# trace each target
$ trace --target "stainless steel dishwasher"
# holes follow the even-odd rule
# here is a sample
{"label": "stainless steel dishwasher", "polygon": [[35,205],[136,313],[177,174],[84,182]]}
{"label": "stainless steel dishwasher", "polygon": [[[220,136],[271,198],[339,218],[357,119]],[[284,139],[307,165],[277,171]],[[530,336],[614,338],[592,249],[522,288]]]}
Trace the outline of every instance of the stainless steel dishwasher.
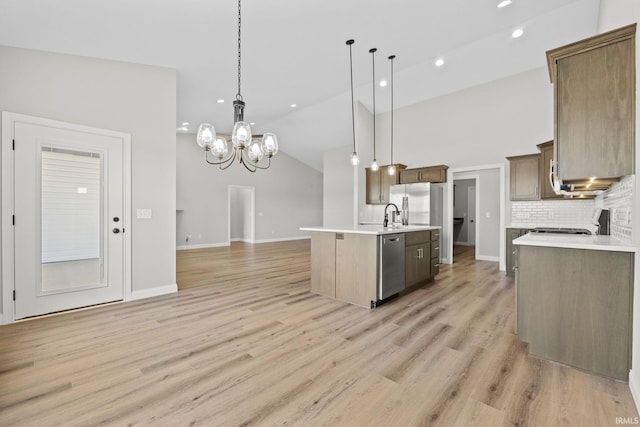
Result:
{"label": "stainless steel dishwasher", "polygon": [[378,300],[382,300],[400,292],[405,289],[405,236],[403,232],[396,234],[388,234],[379,236],[379,254],[378,295]]}

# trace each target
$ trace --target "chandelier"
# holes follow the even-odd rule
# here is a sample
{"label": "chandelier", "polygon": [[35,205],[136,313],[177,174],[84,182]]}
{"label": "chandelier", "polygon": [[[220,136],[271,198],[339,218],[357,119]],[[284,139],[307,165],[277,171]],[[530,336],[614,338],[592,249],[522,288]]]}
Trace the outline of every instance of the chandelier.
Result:
{"label": "chandelier", "polygon": [[[217,135],[214,126],[208,122],[200,124],[197,134],[197,143],[205,152],[205,159],[208,164],[217,165],[223,170],[229,167],[236,160],[250,172],[254,172],[258,169],[266,169],[270,167],[271,158],[278,152],[277,136],[272,133],[265,133],[261,135],[252,135],[250,123],[244,121],[244,113],[245,103],[241,94],[241,0],[238,0],[238,42],[237,46],[238,74],[238,89],[234,103],[234,126],[231,135],[232,149],[230,153],[227,139],[221,135]],[[266,164],[261,162],[266,156]]]}

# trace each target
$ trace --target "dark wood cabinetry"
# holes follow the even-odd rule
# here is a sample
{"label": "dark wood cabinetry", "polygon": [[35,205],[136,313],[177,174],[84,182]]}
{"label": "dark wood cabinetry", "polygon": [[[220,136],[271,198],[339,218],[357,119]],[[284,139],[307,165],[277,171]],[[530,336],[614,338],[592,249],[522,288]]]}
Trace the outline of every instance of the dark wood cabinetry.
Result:
{"label": "dark wood cabinetry", "polygon": [[510,167],[510,200],[515,201],[540,200],[540,154],[527,155],[507,157]]}
{"label": "dark wood cabinetry", "polygon": [[437,230],[406,233],[405,238],[405,285],[409,287],[429,280],[439,273],[440,237],[440,231]]}
{"label": "dark wood cabinetry", "polygon": [[544,200],[547,199],[563,199],[563,195],[557,195],[554,191],[550,181],[551,163],[554,158],[554,141],[547,141],[547,142],[536,145],[540,151],[540,163],[539,167],[540,183],[540,198]]}
{"label": "dark wood cabinetry", "polygon": [[407,165],[399,164],[395,164],[396,172],[394,175],[389,175],[389,165],[380,166],[376,172],[370,168],[366,168],[366,204],[385,204],[389,203],[389,194],[391,185],[395,185],[400,183],[400,172],[405,169]]}
{"label": "dark wood cabinetry", "polygon": [[505,246],[506,250],[506,274],[510,276],[515,276],[515,269],[517,262],[516,246],[512,243],[514,239],[524,235],[532,230],[529,228],[506,228],[506,242]]}
{"label": "dark wood cabinetry", "polygon": [[436,166],[432,166],[420,168],[416,168],[403,170],[400,174],[400,184],[418,183],[423,182],[438,183],[442,183],[446,182],[448,165],[438,165]]}
{"label": "dark wood cabinetry", "polygon": [[546,52],[549,70],[555,93],[555,157],[557,164],[556,174],[565,182],[580,181],[591,177],[606,178],[617,178],[635,173],[635,36],[636,24],[628,26]]}

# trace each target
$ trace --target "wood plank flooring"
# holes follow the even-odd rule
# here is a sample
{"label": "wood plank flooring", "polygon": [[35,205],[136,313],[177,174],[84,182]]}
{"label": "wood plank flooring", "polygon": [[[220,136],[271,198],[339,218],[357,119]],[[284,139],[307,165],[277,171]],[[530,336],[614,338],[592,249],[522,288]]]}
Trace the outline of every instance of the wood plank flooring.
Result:
{"label": "wood plank flooring", "polygon": [[45,317],[0,327],[0,426],[156,426],[508,426],[616,426],[616,417],[638,417],[627,385],[526,355],[526,346],[514,336],[514,282],[498,270],[497,263],[474,261],[472,251],[458,251],[453,265],[443,265],[434,283],[371,311],[310,293],[309,241],[302,241],[254,245],[239,243],[226,248],[179,251],[177,257],[179,293],[173,295]]}

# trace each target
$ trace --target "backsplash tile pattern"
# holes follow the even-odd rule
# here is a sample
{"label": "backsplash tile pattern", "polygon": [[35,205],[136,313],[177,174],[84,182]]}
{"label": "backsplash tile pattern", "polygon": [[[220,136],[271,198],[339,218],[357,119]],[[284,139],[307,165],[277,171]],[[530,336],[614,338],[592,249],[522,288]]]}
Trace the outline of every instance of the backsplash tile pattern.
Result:
{"label": "backsplash tile pattern", "polygon": [[632,215],[633,197],[635,176],[631,175],[624,178],[619,182],[615,184],[607,191],[596,197],[595,202],[595,208],[610,209],[610,234],[614,237],[628,244],[632,244]]}
{"label": "backsplash tile pattern", "polygon": [[593,232],[597,229],[592,223],[592,219],[595,207],[595,202],[592,198],[591,200],[553,200],[537,201],[515,202],[511,202],[511,226],[515,228],[556,227],[585,228]]}

